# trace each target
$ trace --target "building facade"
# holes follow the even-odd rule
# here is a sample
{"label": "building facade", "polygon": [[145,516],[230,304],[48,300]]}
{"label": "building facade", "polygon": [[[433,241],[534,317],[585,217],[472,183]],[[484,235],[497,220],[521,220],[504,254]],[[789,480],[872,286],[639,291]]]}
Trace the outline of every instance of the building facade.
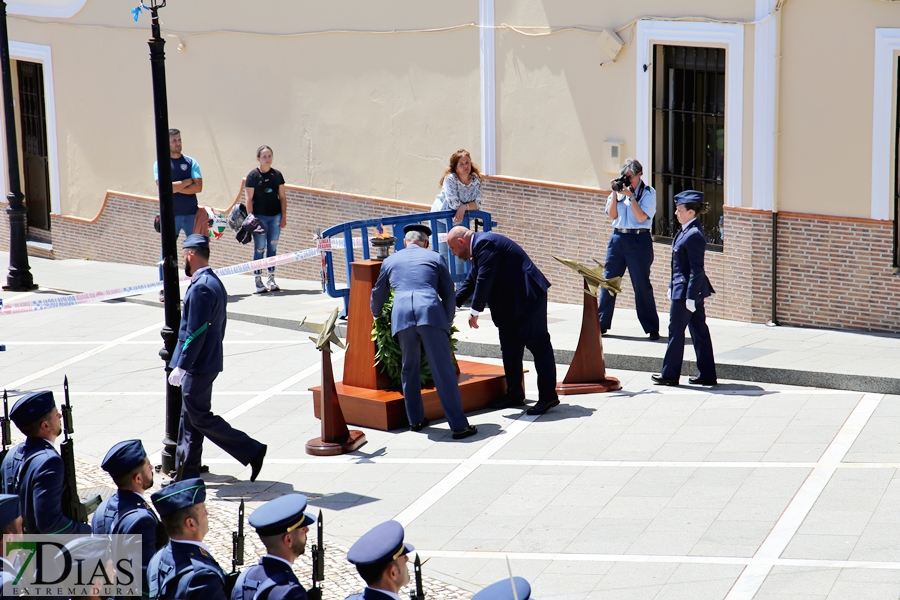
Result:
{"label": "building facade", "polygon": [[[602,260],[611,225],[602,210],[608,188],[623,157],[635,157],[644,165],[645,181],[658,189],[653,278],[659,305],[665,306],[674,193],[701,188],[713,209],[703,218],[710,245],[708,272],[718,292],[709,305],[710,315],[755,322],[900,332],[900,283],[896,210],[900,195],[897,173],[900,2],[872,0],[649,0],[639,3],[538,0],[464,0],[448,6],[414,0],[317,2],[310,0],[273,0],[263,3],[170,0],[160,14],[166,41],[170,126],[181,129],[185,152],[199,161],[205,177],[201,203],[225,209],[240,195],[241,180],[255,165],[256,147],[269,144],[289,185],[289,225],[279,249],[308,248],[313,232],[345,220],[429,209],[451,152],[465,147],[488,176],[484,204],[498,222],[498,230],[521,242],[552,281],[552,300],[580,302],[580,283],[551,256]],[[134,22],[129,8],[111,0],[32,0],[9,4],[9,23],[22,169],[34,252],[54,257],[115,258],[95,255],[103,237],[125,228],[142,240],[117,260],[154,262],[159,238],[152,227],[154,139],[148,46],[149,14]],[[221,260],[247,260],[250,251],[228,240],[215,254]],[[295,276],[316,277],[319,265],[295,266]],[[631,296],[628,283],[620,301],[627,306]]]}

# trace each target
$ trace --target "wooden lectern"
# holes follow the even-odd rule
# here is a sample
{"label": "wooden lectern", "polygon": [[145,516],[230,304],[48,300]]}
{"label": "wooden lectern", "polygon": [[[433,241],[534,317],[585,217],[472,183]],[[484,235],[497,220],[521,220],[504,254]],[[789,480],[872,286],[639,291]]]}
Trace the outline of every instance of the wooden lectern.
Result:
{"label": "wooden lectern", "polygon": [[[381,373],[375,363],[376,346],[372,338],[373,317],[370,308],[371,293],[380,273],[381,262],[373,259],[352,262],[350,294],[347,328],[348,349],[344,361],[344,380],[336,383],[333,392],[340,401],[340,407],[347,422],[360,426],[383,430],[395,429],[408,425],[404,399],[401,391],[390,389],[390,378]],[[469,412],[486,408],[490,402],[506,393],[506,383],[503,367],[459,360],[459,387],[464,411]],[[435,387],[422,387],[422,396],[425,418],[429,420],[442,419],[444,415]],[[310,388],[313,393],[315,415],[321,419],[320,400],[328,392],[323,378],[323,386]]]}
{"label": "wooden lectern", "polygon": [[587,280],[584,284],[584,293],[582,325],[578,345],[564,381],[556,386],[557,394],[566,395],[607,392],[620,389],[622,385],[618,379],[606,376],[601,335],[598,316],[598,304],[597,297],[589,293]]}

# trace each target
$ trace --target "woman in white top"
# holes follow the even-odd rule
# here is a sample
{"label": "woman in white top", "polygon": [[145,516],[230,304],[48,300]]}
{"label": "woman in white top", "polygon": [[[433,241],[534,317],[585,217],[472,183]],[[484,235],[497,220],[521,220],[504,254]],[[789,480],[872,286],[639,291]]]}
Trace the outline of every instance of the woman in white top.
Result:
{"label": "woman in white top", "polygon": [[[476,210],[481,208],[482,202],[481,184],[482,180],[480,172],[471,159],[470,153],[464,149],[460,149],[450,156],[449,166],[440,181],[441,191],[436,197],[431,211],[457,210],[452,220],[454,224],[461,224],[467,210]],[[449,262],[452,257],[456,262],[456,272],[461,273],[465,264],[449,254],[449,249],[444,241],[438,245],[440,252]],[[447,233],[447,225],[445,221],[438,221],[438,233]]]}

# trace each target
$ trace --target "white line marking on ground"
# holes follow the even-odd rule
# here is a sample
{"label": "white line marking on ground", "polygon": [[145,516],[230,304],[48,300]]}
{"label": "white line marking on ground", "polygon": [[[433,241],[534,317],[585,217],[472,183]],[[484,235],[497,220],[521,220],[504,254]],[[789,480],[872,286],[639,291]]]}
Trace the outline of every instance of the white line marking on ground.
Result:
{"label": "white line marking on ground", "polygon": [[[276,394],[315,374],[321,370],[321,360],[314,364],[277,384],[268,390],[239,405],[221,416],[227,421],[231,421],[272,397]],[[332,356],[332,361],[335,362],[343,358],[343,352],[335,352]]]}
{"label": "white line marking on ground", "polygon": [[[313,342],[308,339],[302,339],[298,340],[224,340],[224,345],[282,345],[305,344],[310,344]],[[71,345],[93,345],[109,343],[114,343],[106,340],[91,341],[20,341],[14,342],[10,345],[23,346],[43,346],[48,345],[52,346]],[[153,345],[162,346],[161,340],[142,340],[138,341],[117,342],[121,345]]]}
{"label": "white line marking on ground", "polygon": [[[101,391],[90,391],[86,392],[72,392],[71,395],[74,398],[82,396],[97,396],[102,397],[115,396],[119,397],[126,396],[145,396],[160,397],[164,396],[164,391],[115,392]],[[265,390],[255,391],[249,389],[244,391],[213,391],[212,396],[246,396],[257,395],[267,393]],[[312,392],[308,390],[299,390],[297,391],[285,391],[273,393],[272,395],[279,396],[308,395],[312,395]]]}
{"label": "white line marking on ground", "polygon": [[747,557],[668,556],[660,555],[629,555],[548,553],[499,552],[477,551],[450,551],[417,549],[418,553],[427,558],[481,559],[518,560],[582,562],[610,562],[696,564],[751,565],[797,567],[878,569],[900,569],[900,562],[850,561],[805,559],[785,559],[777,558],[769,560]]}
{"label": "white line marking on ground", "polygon": [[[759,590],[777,560],[783,552],[812,508],[836,470],[835,466],[821,466],[814,469],[798,491],[753,558],[759,561],[748,564],[724,600],[751,600]],[[838,463],[843,459],[884,396],[883,394],[865,394],[846,421],[822,456],[822,463]]]}
{"label": "white line marking on ground", "polygon": [[494,436],[491,440],[469,458],[464,460],[452,471],[395,517],[394,519],[402,525],[407,526],[462,481],[479,466],[499,450],[539,417],[527,415],[524,411],[501,435]]}
{"label": "white line marking on ground", "polygon": [[9,383],[4,386],[5,389],[15,389],[24,384],[35,380],[49,374],[113,348],[127,341],[163,327],[163,323],[158,323],[108,342],[97,342],[98,346],[92,349],[56,364]]}

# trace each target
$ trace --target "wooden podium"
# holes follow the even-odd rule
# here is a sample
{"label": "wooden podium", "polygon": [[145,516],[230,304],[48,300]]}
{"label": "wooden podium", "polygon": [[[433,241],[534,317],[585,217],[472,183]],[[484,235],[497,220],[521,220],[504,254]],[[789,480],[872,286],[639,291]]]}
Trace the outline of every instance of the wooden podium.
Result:
{"label": "wooden podium", "polygon": [[[335,384],[335,389],[346,423],[382,430],[397,429],[409,425],[402,392],[388,389],[391,382],[386,375],[381,374],[375,364],[376,347],[371,334],[374,321],[370,308],[371,293],[381,269],[381,260],[363,260],[352,263],[350,294],[347,329],[348,348],[344,360],[344,380]],[[485,408],[494,400],[504,395],[507,389],[503,367],[459,360],[459,386],[464,411],[469,412]],[[435,387],[422,387],[422,396],[425,418],[429,420],[442,419],[444,415]],[[323,386],[312,387],[315,416],[321,418],[319,407]]]}
{"label": "wooden podium", "polygon": [[585,280],[582,325],[579,340],[573,359],[563,383],[557,384],[556,390],[559,395],[568,395],[606,392],[621,389],[621,384],[618,379],[606,376],[601,335],[598,316],[598,303],[597,298],[588,292],[588,285]]}

